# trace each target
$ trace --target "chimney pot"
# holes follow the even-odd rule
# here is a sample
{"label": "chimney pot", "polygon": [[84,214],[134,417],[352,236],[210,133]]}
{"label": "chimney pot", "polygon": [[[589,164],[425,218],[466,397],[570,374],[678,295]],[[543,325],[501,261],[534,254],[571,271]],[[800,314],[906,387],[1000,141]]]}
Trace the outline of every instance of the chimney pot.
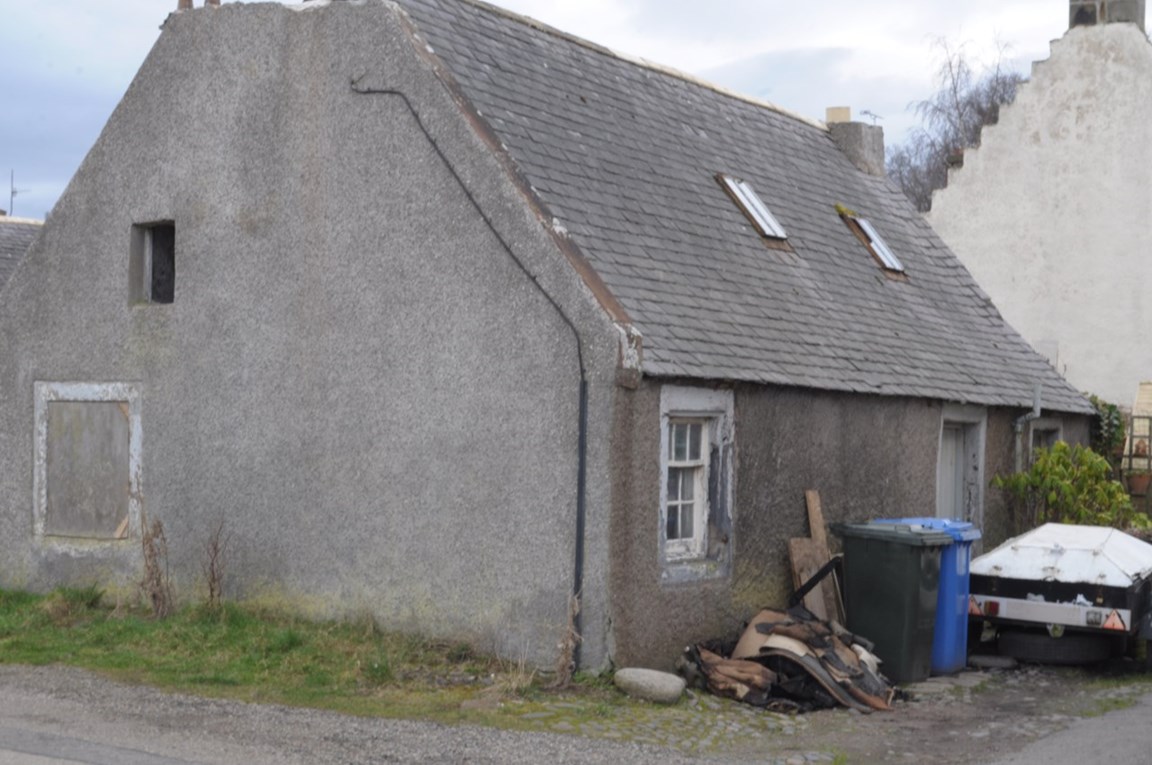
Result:
{"label": "chimney pot", "polygon": [[844,106],[839,106],[835,107],[828,107],[826,110],[826,124],[842,123],[851,121],[851,108]]}
{"label": "chimney pot", "polygon": [[1142,32],[1145,30],[1146,0],[1070,0],[1069,13],[1069,28],[1111,23],[1136,23]]}

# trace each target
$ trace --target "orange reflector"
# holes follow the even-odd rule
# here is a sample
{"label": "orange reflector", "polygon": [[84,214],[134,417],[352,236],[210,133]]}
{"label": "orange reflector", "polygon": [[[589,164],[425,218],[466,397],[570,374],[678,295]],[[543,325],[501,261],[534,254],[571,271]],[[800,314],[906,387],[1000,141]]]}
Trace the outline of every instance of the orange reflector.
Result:
{"label": "orange reflector", "polygon": [[1127,629],[1121,616],[1116,610],[1113,610],[1104,622],[1102,626],[1105,629],[1121,631],[1126,631]]}
{"label": "orange reflector", "polygon": [[969,600],[969,606],[968,613],[972,616],[979,616],[983,615],[979,604],[975,597],[970,595]]}

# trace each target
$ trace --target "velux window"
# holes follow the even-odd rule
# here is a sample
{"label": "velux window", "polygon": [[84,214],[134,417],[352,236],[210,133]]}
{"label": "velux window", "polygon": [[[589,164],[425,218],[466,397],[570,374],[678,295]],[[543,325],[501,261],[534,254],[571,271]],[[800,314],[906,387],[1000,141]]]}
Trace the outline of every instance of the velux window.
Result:
{"label": "velux window", "polygon": [[147,224],[133,225],[131,234],[129,279],[130,303],[147,303],[170,304],[174,302],[175,260],[175,227],[172,221],[163,221]]}
{"label": "velux window", "polygon": [[837,204],[837,210],[847,225],[866,246],[877,261],[886,271],[901,274],[905,273],[905,266],[881,236],[870,221]]}
{"label": "velux window", "polygon": [[753,188],[747,181],[739,179],[720,173],[717,179],[753,224],[756,229],[762,236],[778,240],[787,240],[787,234],[785,230]]}

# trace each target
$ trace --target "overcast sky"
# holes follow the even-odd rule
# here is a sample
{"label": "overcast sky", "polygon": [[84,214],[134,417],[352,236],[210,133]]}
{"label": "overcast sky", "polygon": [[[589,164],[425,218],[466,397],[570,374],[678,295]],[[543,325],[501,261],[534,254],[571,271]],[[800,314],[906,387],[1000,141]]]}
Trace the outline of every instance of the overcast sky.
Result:
{"label": "overcast sky", "polygon": [[[941,60],[938,39],[963,48],[971,61],[995,62],[998,48],[1007,45],[1010,65],[1026,74],[1030,62],[1048,57],[1048,43],[1066,31],[1068,0],[660,0],[497,0],[497,4],[620,51],[678,68],[807,116],[823,119],[825,106],[843,105],[879,115],[889,144],[899,140],[915,120],[907,106],[933,92],[933,74]],[[177,0],[0,0],[0,209],[9,209],[9,171],[15,171],[15,215],[43,219],[94,141],[158,35],[159,27]]]}

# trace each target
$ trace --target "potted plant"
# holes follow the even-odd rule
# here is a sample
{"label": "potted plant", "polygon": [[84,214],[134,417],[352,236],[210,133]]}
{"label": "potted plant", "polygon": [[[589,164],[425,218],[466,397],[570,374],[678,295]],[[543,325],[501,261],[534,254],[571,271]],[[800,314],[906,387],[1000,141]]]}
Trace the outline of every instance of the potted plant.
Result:
{"label": "potted plant", "polygon": [[1127,469],[1125,476],[1128,491],[1131,495],[1144,497],[1147,493],[1151,482],[1152,484],[1152,471],[1145,468]]}

